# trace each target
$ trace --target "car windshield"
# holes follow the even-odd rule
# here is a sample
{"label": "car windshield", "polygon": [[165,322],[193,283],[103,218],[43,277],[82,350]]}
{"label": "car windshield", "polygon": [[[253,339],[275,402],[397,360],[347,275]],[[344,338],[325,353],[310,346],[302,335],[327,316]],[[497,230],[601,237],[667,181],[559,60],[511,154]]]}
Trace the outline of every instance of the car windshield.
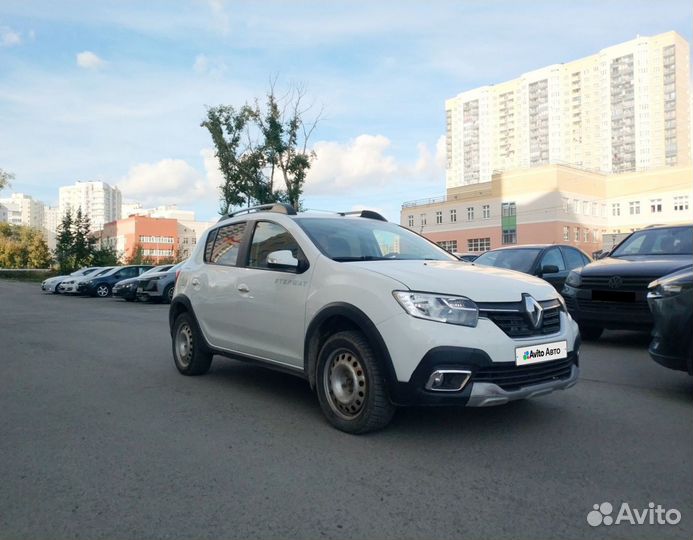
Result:
{"label": "car windshield", "polygon": [[637,231],[624,240],[612,253],[610,257],[620,257],[636,255],[693,255],[693,228],[689,227],[674,227],[672,228],[662,228]]}
{"label": "car windshield", "polygon": [[474,260],[475,264],[490,266],[514,270],[527,273],[531,270],[536,258],[541,250],[539,249],[525,249],[508,249],[486,252]]}
{"label": "car windshield", "polygon": [[324,218],[297,218],[297,222],[321,251],[333,260],[340,262],[379,260],[457,260],[454,256],[422,237],[398,225],[368,218],[348,218],[344,219]]}

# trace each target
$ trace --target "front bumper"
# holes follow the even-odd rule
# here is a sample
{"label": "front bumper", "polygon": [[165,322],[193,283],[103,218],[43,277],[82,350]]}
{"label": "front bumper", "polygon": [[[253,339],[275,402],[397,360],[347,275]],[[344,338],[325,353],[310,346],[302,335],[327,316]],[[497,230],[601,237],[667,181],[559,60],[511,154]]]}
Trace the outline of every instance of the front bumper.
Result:
{"label": "front bumper", "polygon": [[135,299],[137,295],[137,286],[125,286],[123,287],[114,287],[112,291],[113,296],[122,298],[131,299]]}

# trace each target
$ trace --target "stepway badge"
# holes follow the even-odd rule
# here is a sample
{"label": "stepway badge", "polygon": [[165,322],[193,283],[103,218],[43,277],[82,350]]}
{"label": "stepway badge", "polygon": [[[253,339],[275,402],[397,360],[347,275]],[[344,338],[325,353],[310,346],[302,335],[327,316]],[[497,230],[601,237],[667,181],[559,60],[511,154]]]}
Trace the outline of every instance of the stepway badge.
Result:
{"label": "stepway badge", "polygon": [[567,358],[567,343],[565,340],[556,342],[548,343],[516,348],[516,364],[518,366],[550,361]]}

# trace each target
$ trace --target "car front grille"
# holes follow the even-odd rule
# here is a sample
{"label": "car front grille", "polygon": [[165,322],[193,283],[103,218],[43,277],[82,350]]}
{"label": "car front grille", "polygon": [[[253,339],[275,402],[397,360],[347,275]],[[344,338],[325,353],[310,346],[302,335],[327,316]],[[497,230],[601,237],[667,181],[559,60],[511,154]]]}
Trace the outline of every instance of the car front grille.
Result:
{"label": "car front grille", "polygon": [[561,309],[559,301],[549,301],[547,302],[540,302],[543,308],[543,315],[542,324],[537,328],[533,327],[521,309],[520,303],[514,303],[505,305],[501,304],[492,305],[490,304],[479,304],[479,316],[489,319],[493,322],[507,335],[514,338],[519,338],[548,335],[556,333],[560,331],[560,313]]}
{"label": "car front grille", "polygon": [[486,382],[495,384],[507,391],[515,390],[527,386],[570,378],[572,367],[575,363],[575,354],[571,353],[564,359],[523,366],[517,366],[513,363],[488,366],[475,370],[472,381],[477,382]]}
{"label": "car front grille", "polygon": [[[589,299],[577,298],[577,305],[580,311],[605,313],[612,312],[626,312],[649,313],[649,308],[646,300],[629,302],[607,301],[597,301]],[[574,299],[569,304],[569,309],[574,309]]]}
{"label": "car front grille", "polygon": [[654,278],[633,277],[619,276],[620,280],[619,286],[615,289],[609,286],[609,281],[615,276],[582,276],[580,288],[585,289],[617,290],[624,291],[639,291],[646,290],[649,284]]}

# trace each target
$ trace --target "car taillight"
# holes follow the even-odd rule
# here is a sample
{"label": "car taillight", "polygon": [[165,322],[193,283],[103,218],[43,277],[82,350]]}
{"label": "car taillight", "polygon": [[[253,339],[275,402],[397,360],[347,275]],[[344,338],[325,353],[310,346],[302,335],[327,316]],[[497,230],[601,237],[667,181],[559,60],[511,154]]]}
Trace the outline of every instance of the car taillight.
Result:
{"label": "car taillight", "polygon": [[180,270],[177,270],[176,272],[175,279],[176,284],[178,279],[178,278],[180,274]]}

